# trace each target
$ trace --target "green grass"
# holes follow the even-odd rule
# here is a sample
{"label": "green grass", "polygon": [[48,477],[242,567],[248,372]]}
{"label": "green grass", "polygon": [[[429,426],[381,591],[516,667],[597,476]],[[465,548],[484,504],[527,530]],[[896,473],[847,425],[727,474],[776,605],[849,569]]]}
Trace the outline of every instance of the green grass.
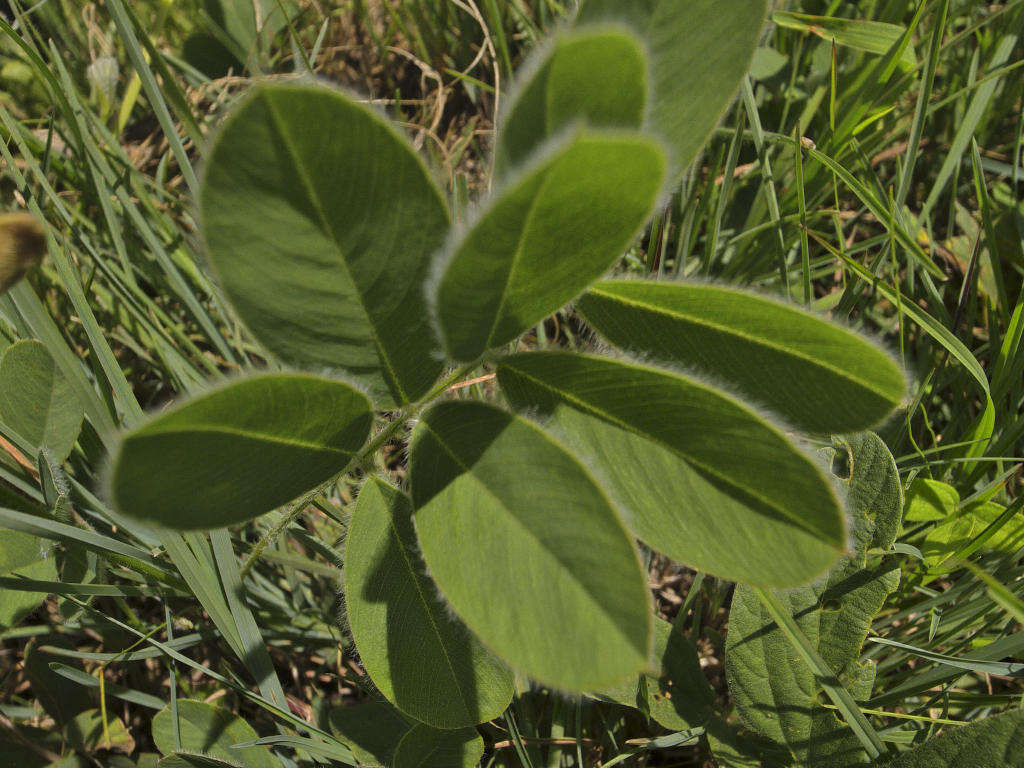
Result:
{"label": "green grass", "polygon": [[[213,79],[188,58],[186,43],[201,26],[198,2],[108,0],[102,5],[63,0],[13,3],[16,19],[0,25],[0,183],[5,209],[28,209],[46,220],[50,259],[0,301],[0,348],[25,337],[43,340],[86,409],[86,426],[67,465],[55,471],[65,499],[7,451],[0,455],[0,525],[58,541],[61,587],[35,585],[52,596],[20,624],[0,631],[0,752],[11,743],[41,766],[68,750],[40,689],[77,685],[24,662],[35,653],[103,680],[103,688],[81,688],[90,705],[127,724],[139,754],[154,751],[149,725],[158,703],[210,697],[245,716],[261,736],[298,734],[336,750],[327,715],[334,708],[372,695],[339,624],[337,598],[346,515],[354,493],[346,484],[228,534],[171,536],[160,549],[152,532],[122,520],[98,497],[102,471],[116,429],[213,379],[265,364],[257,348],[225,306],[199,252],[192,196],[207,139],[249,71],[282,78],[310,70],[367,95],[402,123],[443,180],[461,218],[484,181],[495,108],[524,54],[572,8],[569,0],[408,0],[299,3],[303,12],[246,52],[248,69]],[[920,477],[949,482],[965,501],[986,497],[1007,504],[1019,495],[1024,448],[1024,65],[1024,2],[806,2],[787,3],[787,10],[896,25],[868,51],[781,24],[769,28],[755,70],[705,151],[646,234],[624,257],[621,271],[721,280],[780,293],[882,336],[915,377],[905,410],[879,430],[896,457],[905,486]],[[865,653],[879,664],[873,697],[858,704],[883,744],[903,744],[1020,704],[1020,672],[1006,665],[1024,656],[1019,619],[1024,587],[1021,553],[969,553],[971,566],[936,576],[914,556],[931,527],[907,524],[892,560],[903,568],[902,585],[875,622]],[[485,726],[485,766],[700,765],[700,746],[648,740],[663,734],[634,711],[525,687],[504,716]],[[729,585],[652,557],[651,572],[660,611],[686,629],[705,656],[706,671],[724,698],[722,663]],[[578,316],[566,312],[537,325],[536,346],[585,348],[589,335]],[[399,469],[403,443],[387,434],[365,469]],[[276,750],[296,765],[312,765],[316,749],[308,744]],[[80,750],[105,765],[110,754],[93,742]],[[485,394],[492,371],[465,372]],[[19,438],[0,423],[0,435],[15,447]]]}

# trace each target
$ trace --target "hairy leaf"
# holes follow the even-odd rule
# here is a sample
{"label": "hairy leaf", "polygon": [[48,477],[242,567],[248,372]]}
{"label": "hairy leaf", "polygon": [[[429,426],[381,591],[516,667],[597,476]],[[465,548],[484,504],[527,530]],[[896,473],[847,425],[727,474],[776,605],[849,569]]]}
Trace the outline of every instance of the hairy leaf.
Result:
{"label": "hairy leaf", "polygon": [[585,0],[576,23],[619,21],[629,25],[640,34],[649,55],[652,99],[647,120],[649,128],[666,141],[672,152],[671,178],[678,178],[692,162],[732,101],[752,60],[769,7],[766,0],[591,0]]}
{"label": "hairy leaf", "polygon": [[230,301],[253,334],[282,361],[314,371],[339,367],[371,388],[375,401],[384,405],[414,400],[426,393],[442,370],[422,291],[430,256],[445,242],[450,220],[443,197],[411,147],[382,116],[333,89],[310,85],[263,84],[252,89],[227,118],[208,156],[201,198],[202,227],[210,260]]}
{"label": "hairy leaf", "polygon": [[671,731],[681,731],[702,726],[712,716],[715,704],[715,694],[701,668],[697,648],[682,631],[666,621],[656,617],[654,624],[654,641],[652,671],[641,675],[639,682],[633,679],[622,685],[604,692],[602,696],[629,707],[646,708],[652,720]]}
{"label": "hairy leaf", "polygon": [[[806,586],[776,593],[838,680],[858,699],[870,697],[875,672],[873,662],[860,663],[861,648],[872,619],[899,583],[899,571],[868,563],[868,549],[890,549],[899,529],[902,510],[902,491],[895,463],[884,443],[870,432],[844,438],[839,449],[847,453],[848,508],[854,522],[854,556],[840,561],[825,578]],[[857,765],[866,759],[860,744],[835,713],[820,706],[822,686],[768,614],[752,590],[739,585],[733,595],[726,649],[726,671],[729,688],[742,720],[753,730],[788,748],[800,764],[834,768]]]}
{"label": "hairy leaf", "polygon": [[782,586],[805,582],[834,563],[846,541],[844,519],[831,484],[817,464],[779,430],[740,401],[688,377],[645,365],[571,353],[526,353],[501,360],[498,371],[500,383],[515,408],[540,411],[569,446],[591,463],[599,477],[628,512],[633,532],[654,549],[681,562],[728,579],[761,585]]}
{"label": "hairy leaf", "polygon": [[281,768],[277,762],[265,748],[257,746],[235,749],[233,745],[255,741],[259,738],[252,727],[240,717],[226,710],[202,702],[189,700],[178,700],[177,704],[180,739],[180,745],[175,743],[174,726],[170,707],[163,709],[154,716],[152,723],[152,736],[157,749],[165,756],[177,751],[200,753],[230,763],[244,765],[248,768]]}
{"label": "hairy leaf", "polygon": [[794,426],[810,432],[836,433],[867,428],[883,420],[899,403],[907,391],[906,377],[890,356],[858,334],[792,306],[737,289],[711,285],[670,282],[610,281],[597,285],[577,304],[590,325],[612,344],[710,376],[755,403],[766,406]]}
{"label": "hairy leaf", "polygon": [[535,68],[519,86],[506,107],[499,129],[495,160],[496,173],[502,174],[522,165],[541,144],[577,121],[596,127],[613,128],[640,128],[643,121],[648,85],[647,65],[644,51],[633,33],[624,28],[602,28],[565,31],[556,37],[552,45],[537,52]]}
{"label": "hairy leaf", "polygon": [[573,299],[610,268],[628,246],[653,209],[664,175],[664,155],[656,144],[634,133],[582,132],[556,150],[496,198],[454,246],[436,285],[436,314],[450,358],[473,361],[485,351],[510,341]]}
{"label": "hairy leaf", "polygon": [[84,409],[70,384],[57,367],[56,363],[44,344],[32,339],[13,344],[4,352],[0,365],[0,419],[37,449],[46,449],[56,463],[63,462],[73,449],[83,421]]}
{"label": "hairy leaf", "polygon": [[649,658],[651,617],[650,600],[634,543],[604,493],[580,463],[546,433],[528,421],[479,402],[445,402],[424,413],[412,436],[411,473],[416,526],[423,555],[436,583],[455,611],[478,637],[513,668],[547,684],[574,691],[598,690],[619,683],[645,668]]}
{"label": "hairy leaf", "polygon": [[1016,709],[1003,714],[989,717],[964,726],[953,728],[889,761],[881,761],[877,764],[882,768],[993,768],[997,766],[1009,767],[1024,765],[1024,710]]}
{"label": "hairy leaf", "polygon": [[454,730],[437,730],[425,725],[419,725],[412,728],[402,739],[395,752],[392,768],[474,768],[483,755],[484,747],[483,740],[473,728]]}
{"label": "hairy leaf", "polygon": [[345,383],[301,374],[266,374],[238,381],[173,407],[125,436],[115,453],[109,480],[110,495],[119,508],[127,514],[178,529],[215,528],[248,520],[277,508],[342,471],[368,438],[372,420],[369,399]]}
{"label": "hairy leaf", "polygon": [[348,530],[345,562],[346,604],[349,626],[363,665],[380,692],[405,713],[435,728],[452,729],[475,725],[501,715],[514,694],[511,674],[448,610],[442,602],[420,556],[412,516],[412,504],[407,495],[373,477],[362,487]]}

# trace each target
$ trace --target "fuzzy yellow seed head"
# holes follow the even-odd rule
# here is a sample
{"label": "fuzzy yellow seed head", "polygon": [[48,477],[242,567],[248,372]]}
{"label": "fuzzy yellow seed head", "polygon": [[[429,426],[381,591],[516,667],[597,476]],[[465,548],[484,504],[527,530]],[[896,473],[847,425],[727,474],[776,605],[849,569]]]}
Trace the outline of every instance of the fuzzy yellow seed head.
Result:
{"label": "fuzzy yellow seed head", "polygon": [[39,264],[45,252],[45,231],[41,222],[33,216],[25,213],[9,213],[0,215],[0,294],[5,292],[20,280],[33,268]]}

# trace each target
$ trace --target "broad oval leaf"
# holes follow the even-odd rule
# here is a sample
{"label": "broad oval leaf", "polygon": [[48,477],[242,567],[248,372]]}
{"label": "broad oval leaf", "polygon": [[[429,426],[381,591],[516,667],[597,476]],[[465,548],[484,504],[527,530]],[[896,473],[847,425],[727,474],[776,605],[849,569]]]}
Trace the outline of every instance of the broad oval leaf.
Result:
{"label": "broad oval leaf", "polygon": [[669,557],[730,580],[769,586],[792,585],[808,581],[834,563],[846,542],[844,519],[833,486],[816,463],[771,423],[737,399],[680,374],[637,363],[562,352],[520,354],[500,361],[497,379],[516,409],[537,411],[551,419],[550,426],[578,454],[585,457],[617,501],[628,510],[632,531],[649,545]]}
{"label": "broad oval leaf", "polygon": [[889,760],[881,760],[876,763],[880,768],[994,768],[998,766],[1014,767],[1024,765],[1024,710],[1016,709],[1002,714],[988,717],[967,725],[955,726],[938,736]]}
{"label": "broad oval leaf", "polygon": [[[52,545],[47,541],[19,531],[1,530],[0,535],[0,576],[30,579],[40,581],[51,581],[57,579],[56,554]],[[0,588],[0,630],[11,628],[42,603],[47,594]]]}
{"label": "broad oval leaf", "polygon": [[280,768],[278,761],[263,747],[258,746],[235,748],[234,745],[254,742],[260,737],[245,720],[231,712],[202,702],[190,700],[177,700],[177,709],[180,745],[176,743],[172,710],[169,706],[156,714],[152,721],[152,738],[157,748],[164,756],[178,752],[199,753],[232,764],[239,764],[251,768]]}
{"label": "broad oval leaf", "polygon": [[340,473],[367,440],[373,419],[368,398],[347,384],[310,375],[294,374],[267,374],[237,381],[177,405],[124,436],[115,452],[108,481],[110,498],[126,514],[177,529],[209,529],[246,521],[277,508]]}
{"label": "broad oval leaf", "polygon": [[[841,684],[858,700],[869,699],[875,676],[874,662],[860,662],[861,646],[873,619],[888,597],[899,585],[900,570],[868,561],[868,549],[890,549],[899,530],[902,512],[902,490],[895,461],[882,440],[870,432],[843,438],[838,447],[848,458],[848,509],[853,520],[854,555],[839,562],[822,581],[776,593]],[[835,711],[821,707],[822,685],[812,669],[800,658],[753,591],[740,584],[733,593],[726,647],[726,672],[729,689],[743,723],[786,749],[803,765],[860,765],[866,758],[860,743],[838,719]]]}
{"label": "broad oval leaf", "polygon": [[648,110],[648,128],[667,142],[672,154],[670,178],[676,179],[688,168],[731,103],[752,60],[769,7],[767,0],[586,0],[577,16],[577,23],[621,21],[636,30],[645,44],[649,59],[652,100]]}
{"label": "broad oval leaf", "polygon": [[889,355],[859,334],[790,305],[737,289],[705,284],[635,281],[606,281],[592,288],[577,305],[590,325],[613,345],[673,364],[681,365],[720,381],[750,401],[764,405],[796,427],[813,433],[838,433],[867,428],[886,418],[907,393],[905,374]]}
{"label": "broad oval leaf", "polygon": [[437,589],[426,575],[426,567],[419,553],[409,496],[373,477],[362,487],[347,531],[345,560],[346,608],[351,632],[365,669],[380,692],[406,714],[436,728],[453,729],[475,725],[498,717],[510,703],[514,691],[511,673],[449,611],[437,595]]}
{"label": "broad oval leaf", "polygon": [[383,701],[370,700],[353,706],[336,707],[329,712],[328,720],[332,733],[351,749],[359,765],[368,768],[384,768],[392,765],[394,752],[401,739],[413,725],[400,711]]}
{"label": "broad oval leaf", "polygon": [[8,347],[0,361],[0,419],[37,449],[46,449],[57,463],[63,462],[73,449],[83,421],[84,409],[70,384],[57,367],[56,363],[44,344],[34,340],[24,340]]}
{"label": "broad oval leaf", "polygon": [[442,370],[422,288],[432,254],[446,241],[450,218],[444,200],[419,157],[384,117],[339,92],[322,86],[266,84],[255,87],[228,116],[209,154],[201,194],[202,229],[210,260],[229,299],[256,339],[283,361],[308,370],[342,369],[367,385],[380,404],[412,401],[425,394]]}
{"label": "broad oval leaf", "polygon": [[606,496],[580,462],[538,427],[521,418],[480,402],[445,402],[426,412],[413,433],[410,467],[416,526],[423,555],[437,586],[469,628],[510,666],[544,683],[573,691],[598,690],[619,683],[647,666],[651,626],[650,599],[634,543]]}
{"label": "broad oval leaf", "polygon": [[[616,28],[599,27],[562,32],[547,46],[536,54],[534,68],[511,96],[499,127],[495,159],[496,172],[500,174],[522,165],[539,146],[578,120],[595,127],[612,128],[638,128],[642,126],[647,98],[648,81],[646,56],[636,36],[624,27]],[[529,72],[532,64],[523,66]]]}
{"label": "broad oval leaf", "polygon": [[483,740],[475,729],[469,728],[454,730],[437,730],[425,725],[417,725],[408,731],[399,743],[390,768],[475,768],[483,754],[484,748]]}
{"label": "broad oval leaf", "polygon": [[435,311],[450,358],[473,361],[487,350],[510,341],[571,300],[608,270],[632,240],[653,209],[664,175],[664,156],[658,145],[636,134],[585,132],[575,136],[497,197],[439,265],[442,270],[436,289]]}

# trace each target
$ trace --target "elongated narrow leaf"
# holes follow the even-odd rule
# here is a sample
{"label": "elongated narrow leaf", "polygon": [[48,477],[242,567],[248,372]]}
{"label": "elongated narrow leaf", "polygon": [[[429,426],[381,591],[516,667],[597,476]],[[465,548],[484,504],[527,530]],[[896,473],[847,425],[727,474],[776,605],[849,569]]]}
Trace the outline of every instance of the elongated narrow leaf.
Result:
{"label": "elongated narrow leaf", "polygon": [[[889,23],[860,19],[850,19],[781,11],[774,11],[771,20],[780,27],[810,33],[838,46],[864,51],[878,55],[885,55],[898,44],[906,32],[904,27]],[[913,46],[907,46],[903,51],[898,64],[905,72],[914,69],[918,63]]]}
{"label": "elongated narrow leaf", "polygon": [[84,408],[77,398],[72,387],[57,367],[53,358],[42,342],[27,340],[13,344],[5,351],[0,362],[0,419],[37,449],[47,449],[55,462],[60,463],[69,455],[77,439],[84,415]]}
{"label": "elongated narrow leaf", "polygon": [[671,731],[681,731],[703,726],[714,713],[715,694],[701,667],[697,648],[680,629],[657,617],[654,623],[653,664],[647,673],[613,689],[603,692],[603,696],[629,707],[646,708],[652,720]]}
{"label": "elongated narrow leaf", "polygon": [[664,177],[664,155],[657,145],[640,135],[588,132],[579,134],[502,193],[455,245],[436,286],[436,314],[451,358],[471,361],[487,350],[510,341],[578,295],[612,266],[649,216]]}
{"label": "elongated narrow leaf", "polygon": [[201,196],[202,225],[209,256],[228,298],[251,331],[268,349],[284,361],[313,371],[337,367],[367,383],[378,403],[405,402],[424,395],[441,371],[422,290],[430,256],[444,243],[449,226],[448,208],[421,161],[383,117],[326,86],[258,85],[230,114],[209,154]]}
{"label": "elongated narrow leaf", "polygon": [[417,725],[404,736],[394,754],[392,768],[472,768],[476,766],[483,754],[484,748],[483,740],[473,728],[454,730],[437,730],[425,725]]}
{"label": "elongated narrow leaf", "polygon": [[880,768],[988,768],[996,766],[1024,766],[1024,710],[1016,709],[1003,714],[989,717],[961,727],[953,727],[940,735],[888,761],[879,761]]}
{"label": "elongated narrow leaf", "polygon": [[[3,529],[0,533],[0,576],[24,578],[41,581],[55,580],[57,575],[55,550],[48,542],[25,533]],[[40,604],[45,597],[45,593],[24,592],[0,588],[0,629],[10,628]]]}
{"label": "elongated narrow leaf", "polygon": [[587,0],[576,18],[578,24],[600,21],[619,21],[634,28],[645,42],[650,61],[652,103],[649,109],[648,124],[650,129],[666,141],[672,152],[671,177],[676,178],[690,165],[732,101],[751,62],[769,7],[766,0]]}
{"label": "elongated narrow leaf", "polygon": [[268,374],[242,380],[178,405],[124,436],[115,454],[109,478],[110,495],[117,506],[127,514],[173,528],[188,529],[219,527],[248,520],[277,508],[342,471],[368,437],[373,418],[368,398],[345,383],[300,374]]}
{"label": "elongated narrow leaf", "polygon": [[565,32],[556,37],[553,44],[539,51],[532,72],[530,63],[523,66],[529,74],[507,105],[500,128],[495,160],[496,170],[500,175],[523,164],[540,145],[576,121],[582,121],[594,127],[615,128],[640,128],[643,122],[648,86],[646,56],[636,36],[626,28],[597,27]]}
{"label": "elongated narrow leaf", "polygon": [[234,748],[234,745],[248,743],[258,739],[258,735],[246,721],[229,711],[199,701],[179,700],[177,706],[180,746],[175,741],[173,715],[169,707],[156,714],[152,722],[152,738],[158,750],[166,756],[179,751],[203,754],[228,763],[244,765],[248,768],[280,768],[279,764],[266,749],[259,747]]}
{"label": "elongated narrow leaf", "polygon": [[612,344],[711,376],[754,402],[766,406],[795,426],[811,432],[837,433],[870,427],[888,416],[907,392],[906,378],[896,363],[883,351],[858,334],[799,309],[748,292],[714,285],[639,281],[607,281],[596,286],[579,300],[579,308],[591,325]]}
{"label": "elongated narrow leaf", "polygon": [[346,604],[349,626],[363,665],[380,692],[405,713],[435,728],[450,729],[471,726],[498,717],[509,704],[513,693],[512,675],[444,606],[421,558],[413,524],[411,499],[400,491],[374,478],[363,485],[348,530],[345,561]]}
{"label": "elongated narrow leaf", "polygon": [[336,707],[330,711],[328,718],[330,729],[341,741],[350,747],[359,765],[368,768],[383,768],[391,766],[394,753],[400,740],[412,726],[410,720],[392,706],[384,702],[371,700],[354,706]]}
{"label": "elongated narrow leaf", "polygon": [[651,604],[635,546],[608,499],[580,463],[542,430],[521,418],[478,402],[448,402],[435,406],[422,417],[413,434],[411,466],[415,521],[423,556],[437,585],[454,609],[476,635],[512,667],[546,683],[568,690],[598,690],[618,683],[644,669],[649,661]]}
{"label": "elongated narrow leaf", "polygon": [[[848,462],[848,508],[854,522],[854,556],[841,561],[829,573],[827,579],[776,594],[838,680],[857,699],[869,699],[875,675],[874,663],[860,661],[861,646],[873,618],[899,582],[899,571],[868,562],[867,550],[875,548],[889,549],[898,533],[902,511],[902,491],[895,463],[884,443],[874,434],[864,433],[845,439],[840,447]],[[822,707],[822,686],[812,669],[798,657],[788,639],[771,618],[754,591],[741,585],[734,591],[726,649],[726,670],[729,688],[743,722],[777,744],[787,747],[800,764],[837,767],[858,765],[866,760],[861,745],[835,713]]]}
{"label": "elongated narrow leaf", "polygon": [[806,582],[835,562],[846,542],[843,516],[831,484],[817,464],[779,430],[741,402],[695,380],[659,368],[591,356],[556,352],[515,355],[500,361],[498,379],[515,408],[540,412],[571,448],[587,458],[617,500],[628,510],[633,532],[653,548],[674,559],[728,579],[762,585],[789,585]]}

